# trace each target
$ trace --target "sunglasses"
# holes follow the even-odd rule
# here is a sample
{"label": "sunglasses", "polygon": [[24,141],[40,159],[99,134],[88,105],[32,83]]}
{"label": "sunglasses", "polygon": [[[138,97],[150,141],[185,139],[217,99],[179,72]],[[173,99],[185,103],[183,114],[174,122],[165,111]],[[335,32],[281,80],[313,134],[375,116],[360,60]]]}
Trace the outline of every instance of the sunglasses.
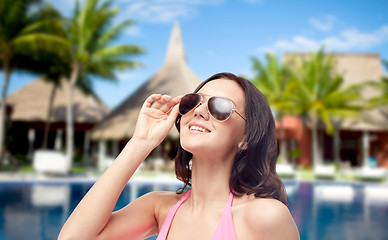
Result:
{"label": "sunglasses", "polygon": [[[229,99],[221,97],[211,96],[213,97],[208,98],[206,102],[207,109],[211,116],[218,121],[222,122],[228,120],[233,112],[235,112],[242,118],[246,121],[246,119],[239,113],[235,110],[233,106],[233,102]],[[191,93],[182,97],[182,98],[179,104],[179,114],[184,115],[190,112],[200,105],[203,100],[203,95],[196,93]]]}

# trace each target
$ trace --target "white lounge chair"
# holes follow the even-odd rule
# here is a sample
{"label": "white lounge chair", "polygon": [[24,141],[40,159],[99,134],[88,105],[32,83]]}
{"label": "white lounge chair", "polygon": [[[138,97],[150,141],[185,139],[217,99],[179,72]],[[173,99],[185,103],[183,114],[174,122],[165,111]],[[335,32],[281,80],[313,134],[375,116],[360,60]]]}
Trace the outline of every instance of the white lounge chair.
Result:
{"label": "white lounge chair", "polygon": [[33,167],[36,172],[41,173],[56,174],[63,175],[68,174],[71,168],[71,161],[62,153],[58,151],[54,150],[37,150],[34,152],[33,159]]}
{"label": "white lounge chair", "polygon": [[384,168],[377,167],[373,167],[365,166],[355,172],[355,177],[356,177],[362,180],[367,180],[378,181],[385,180],[387,177],[387,170]]}
{"label": "white lounge chair", "polygon": [[294,168],[291,164],[279,163],[276,166],[276,170],[277,174],[281,177],[288,178],[294,178],[296,176],[296,172]]}
{"label": "white lounge chair", "polygon": [[317,165],[319,166],[314,166],[314,176],[317,178],[335,179],[335,175],[336,171],[335,166],[331,165]]}

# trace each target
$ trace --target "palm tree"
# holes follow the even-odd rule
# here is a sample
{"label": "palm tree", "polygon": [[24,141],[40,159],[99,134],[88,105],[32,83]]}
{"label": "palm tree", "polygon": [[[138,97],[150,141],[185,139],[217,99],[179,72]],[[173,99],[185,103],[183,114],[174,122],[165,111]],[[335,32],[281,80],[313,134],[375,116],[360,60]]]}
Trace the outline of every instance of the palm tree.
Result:
{"label": "palm tree", "polygon": [[[381,93],[380,95],[372,98],[371,101],[371,107],[378,107],[383,106],[388,104],[388,78],[386,75],[382,80],[382,81],[377,83],[373,82],[374,83],[370,82],[370,86],[371,85],[376,88],[377,91]],[[388,60],[383,60],[382,62],[384,66],[385,64],[386,69],[388,69]]]}
{"label": "palm tree", "polygon": [[253,70],[255,74],[252,81],[259,90],[263,93],[272,109],[276,112],[274,115],[279,127],[280,163],[288,163],[287,150],[287,146],[285,140],[285,133],[282,122],[282,117],[286,114],[291,113],[291,109],[290,96],[292,87],[291,80],[291,74],[288,68],[280,63],[275,55],[268,53],[267,52],[266,57],[267,64],[263,64],[258,58],[254,57],[250,58],[253,62]]}
{"label": "palm tree", "polygon": [[[31,56],[35,57],[31,61],[27,61],[25,68],[38,74],[43,74],[43,79],[53,85],[52,86],[49,101],[49,105],[46,116],[46,124],[42,147],[46,149],[47,145],[48,136],[50,125],[50,119],[53,103],[58,87],[60,87],[62,78],[68,78],[71,70],[68,63],[72,60],[71,59],[68,51],[61,51],[56,49],[51,51],[44,49]],[[35,13],[30,17],[36,20],[35,23],[29,26],[29,31],[33,31],[51,35],[55,39],[60,42],[62,42],[65,47],[68,46],[65,29],[62,22],[66,21],[57,10],[53,8],[51,4],[46,4]],[[75,86],[80,89],[85,94],[94,94],[90,80],[81,77]],[[24,56],[26,59],[28,56]]]}
{"label": "palm tree", "polygon": [[[27,64],[25,68],[40,75],[43,75],[43,80],[53,85],[52,87],[49,99],[48,98],[49,103],[46,116],[46,121],[42,147],[47,149],[48,135],[50,127],[50,119],[52,111],[53,103],[58,87],[60,86],[61,78],[67,74],[70,70],[66,63],[69,61],[69,56],[65,52],[49,48],[51,49],[44,49],[32,55],[34,59],[30,61],[26,61]],[[66,41],[61,40],[66,36],[62,23],[64,19],[59,12],[48,3],[47,3],[31,16],[35,23],[29,26],[29,31],[38,32],[42,34],[52,35],[54,38],[58,38],[66,45]],[[24,56],[24,58],[28,58],[30,56]]]}
{"label": "palm tree", "polygon": [[296,105],[292,106],[304,119],[310,122],[312,129],[312,141],[313,163],[315,166],[323,164],[322,149],[318,143],[318,124],[323,122],[327,133],[331,134],[334,132],[333,121],[349,117],[355,117],[359,116],[362,105],[360,92],[361,84],[342,87],[343,80],[342,76],[336,73],[334,69],[334,57],[324,53],[323,48],[319,52],[310,55],[308,60],[304,60],[299,69],[296,69],[295,74],[298,83],[293,90],[294,92],[292,103]]}
{"label": "palm tree", "polygon": [[143,49],[138,46],[128,44],[116,45],[111,44],[122,32],[127,27],[133,24],[133,20],[127,20],[111,27],[111,22],[118,12],[118,8],[111,8],[112,1],[86,0],[81,8],[77,1],[73,17],[64,25],[67,33],[66,39],[69,43],[68,52],[70,56],[69,66],[71,71],[70,74],[70,86],[68,90],[67,113],[67,133],[66,135],[67,155],[70,159],[73,155],[73,123],[72,100],[73,89],[77,83],[83,79],[84,82],[91,83],[93,76],[97,76],[103,79],[112,80],[116,79],[115,72],[119,70],[131,69],[140,65],[138,62],[132,60],[130,57],[142,53]]}
{"label": "palm tree", "polygon": [[0,117],[0,163],[2,162],[4,141],[4,134],[5,106],[9,82],[11,73],[15,70],[30,70],[38,64],[34,64],[37,57],[41,51],[54,52],[58,43],[65,44],[61,39],[58,39],[49,34],[39,31],[45,24],[42,18],[37,18],[35,14],[28,14],[31,5],[39,3],[39,0],[2,0],[0,3],[0,65],[3,70],[4,78],[2,90],[2,95]]}

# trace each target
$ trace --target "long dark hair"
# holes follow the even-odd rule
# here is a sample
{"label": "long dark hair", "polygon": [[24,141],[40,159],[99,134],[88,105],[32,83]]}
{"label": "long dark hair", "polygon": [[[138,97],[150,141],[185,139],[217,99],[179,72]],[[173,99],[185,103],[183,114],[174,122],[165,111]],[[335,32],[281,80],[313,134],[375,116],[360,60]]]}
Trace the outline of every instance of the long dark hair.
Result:
{"label": "long dark hair", "polygon": [[[246,134],[243,143],[236,153],[229,182],[230,191],[238,196],[254,194],[255,197],[270,198],[277,199],[287,205],[287,196],[282,182],[276,173],[276,163],[278,152],[275,122],[270,108],[263,94],[249,81],[230,73],[220,73],[210,77],[199,85],[194,92],[198,92],[204,85],[213,80],[220,79],[228,79],[234,81],[239,84],[245,93]],[[175,159],[175,171],[177,178],[184,182],[185,186],[177,192],[182,192],[187,186],[191,186],[191,169],[188,162],[192,159],[192,154],[184,150],[179,143],[177,155]],[[180,132],[180,125],[181,115],[179,115],[174,124]]]}

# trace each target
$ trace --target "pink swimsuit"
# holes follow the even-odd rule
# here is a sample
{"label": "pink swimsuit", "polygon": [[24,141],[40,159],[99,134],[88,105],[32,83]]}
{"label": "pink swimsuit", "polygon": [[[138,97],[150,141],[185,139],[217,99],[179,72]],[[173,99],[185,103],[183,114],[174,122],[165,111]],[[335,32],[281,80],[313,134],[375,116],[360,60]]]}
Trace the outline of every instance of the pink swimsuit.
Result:
{"label": "pink swimsuit", "polygon": [[[232,217],[232,213],[231,209],[233,196],[230,192],[228,200],[223,213],[220,221],[217,227],[210,240],[237,240]],[[158,236],[157,240],[163,240],[167,239],[167,236],[174,217],[178,209],[189,196],[191,191],[190,189],[180,201],[179,201],[171,208],[166,217],[164,221],[161,229]]]}

